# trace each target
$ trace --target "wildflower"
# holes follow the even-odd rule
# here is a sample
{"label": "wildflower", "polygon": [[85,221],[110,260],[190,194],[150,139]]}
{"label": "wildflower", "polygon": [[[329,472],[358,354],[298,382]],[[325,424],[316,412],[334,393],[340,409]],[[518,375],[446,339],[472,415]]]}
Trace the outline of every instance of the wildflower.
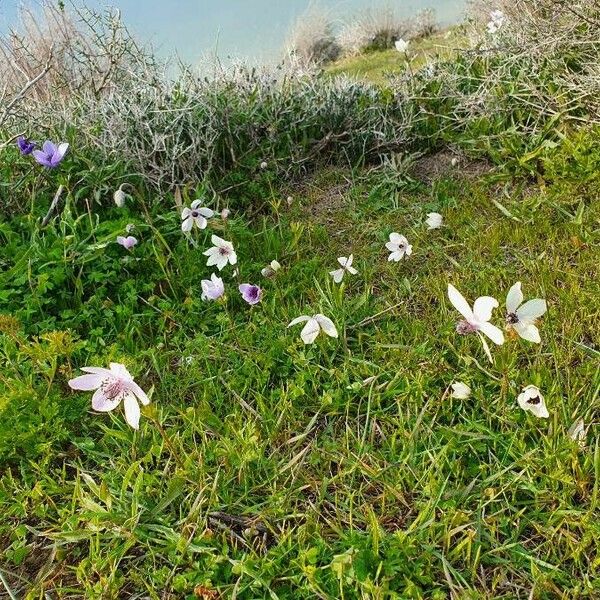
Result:
{"label": "wildflower", "polygon": [[294,200],[292,196],[288,196],[286,200],[288,206],[291,207],[293,203]]}
{"label": "wildflower", "polygon": [[21,154],[21,155],[25,156],[31,154],[35,148],[36,144],[24,136],[19,136],[17,139],[17,145]]}
{"label": "wildflower", "polygon": [[352,275],[358,274],[358,271],[352,266],[353,260],[353,256],[351,253],[349,257],[340,257],[337,259],[342,268],[329,272],[335,283],[340,283],[342,280],[345,273],[347,272]]}
{"label": "wildflower", "polygon": [[394,232],[390,234],[389,239],[390,241],[386,243],[386,247],[391,253],[387,261],[392,261],[399,262],[402,258],[410,256],[412,253],[412,247],[408,242],[407,238],[404,236]]}
{"label": "wildflower", "polygon": [[519,406],[524,410],[532,412],[536,417],[543,418],[549,418],[549,413],[546,406],[544,398],[538,388],[533,385],[528,385],[523,390],[517,399]]}
{"label": "wildflower", "polygon": [[207,227],[207,218],[210,218],[214,216],[214,211],[208,208],[199,206],[202,202],[200,199],[193,201],[190,208],[184,208],[181,214],[182,221],[182,225],[181,227],[183,232],[188,232],[192,230],[194,223],[199,229],[203,229]]}
{"label": "wildflower", "polygon": [[128,234],[135,230],[135,225],[131,223],[130,223],[126,225],[126,231]]}
{"label": "wildflower", "polygon": [[578,443],[581,447],[585,446],[587,431],[583,418],[577,418],[573,423],[568,430],[567,435],[574,441]]}
{"label": "wildflower", "polygon": [[228,208],[224,208],[221,212],[220,217],[221,215],[221,219],[225,221],[226,220],[228,219],[230,215],[230,211]]}
{"label": "wildflower", "polygon": [[268,167],[268,163],[266,161],[262,161],[260,165],[260,169],[263,170],[267,169]]}
{"label": "wildflower", "polygon": [[510,289],[507,295],[506,302],[507,315],[506,318],[506,326],[507,330],[514,330],[521,338],[534,343],[540,343],[541,340],[538,328],[535,324],[536,320],[546,312],[547,308],[545,300],[541,299],[535,299],[527,301],[523,305],[523,295],[521,289],[521,282],[516,282]]}
{"label": "wildflower", "polygon": [[428,225],[428,229],[436,229],[442,227],[443,218],[441,214],[434,212],[428,213],[426,223]]}
{"label": "wildflower", "polygon": [[327,317],[322,314],[316,314],[311,317],[306,315],[298,317],[292,320],[288,325],[290,327],[303,322],[307,322],[301,332],[301,338],[305,344],[310,344],[314,342],[321,330],[327,335],[334,338],[338,338],[338,332],[333,322]]}
{"label": "wildflower", "polygon": [[470,396],[471,392],[470,387],[462,382],[456,382],[451,385],[452,389],[451,397],[458,399],[466,399]]}
{"label": "wildflower", "polygon": [[32,154],[35,160],[40,164],[48,168],[54,168],[58,166],[63,159],[69,147],[69,143],[61,143],[57,146],[52,142],[48,140],[43,145],[42,150],[33,150]]}
{"label": "wildflower", "polygon": [[135,246],[138,242],[138,241],[135,237],[131,236],[124,237],[122,236],[117,236],[117,240],[116,238],[117,243],[121,245],[128,250],[129,250]]}
{"label": "wildflower", "polygon": [[113,410],[123,401],[126,421],[133,428],[137,430],[139,426],[140,410],[138,401],[147,406],[151,402],[146,394],[135,382],[125,366],[119,363],[110,363],[110,369],[95,367],[84,367],[80,369],[87,374],[71,379],[68,384],[73,390],[88,391],[95,390],[92,399],[92,408],[99,412],[109,412]]}
{"label": "wildflower", "polygon": [[216,266],[219,271],[223,269],[228,263],[234,266],[237,262],[237,257],[232,243],[224,240],[216,235],[212,235],[211,239],[213,246],[203,253],[204,255],[209,257],[207,261],[207,266]]}
{"label": "wildflower", "polygon": [[395,41],[395,47],[398,52],[402,53],[406,53],[408,49],[409,45],[409,41],[405,41],[405,40],[401,38]]}
{"label": "wildflower", "polygon": [[502,27],[505,22],[506,18],[504,13],[499,10],[495,10],[490,13],[490,20],[487,24],[488,33],[492,35],[496,33]]}
{"label": "wildflower", "polygon": [[500,345],[504,344],[504,337],[503,333],[500,329],[489,322],[491,318],[493,309],[498,307],[498,301],[492,297],[486,296],[477,298],[474,303],[472,310],[467,301],[454,286],[448,283],[448,296],[450,301],[465,319],[458,322],[456,328],[457,332],[462,335],[477,333],[482,343],[484,350],[490,361],[492,361],[490,350],[482,334],[484,334],[492,340],[495,344]]}
{"label": "wildflower", "polygon": [[238,288],[243,298],[248,304],[253,305],[257,304],[261,301],[262,297],[262,289],[256,285],[246,284],[241,284]]}
{"label": "wildflower", "polygon": [[224,285],[223,280],[214,273],[213,273],[210,280],[202,280],[201,283],[202,292],[201,299],[204,300],[216,300],[220,298],[224,295]]}
{"label": "wildflower", "polygon": [[265,277],[271,277],[275,275],[277,271],[281,269],[281,265],[280,264],[277,260],[273,260],[269,265],[265,267],[261,270],[261,274]]}

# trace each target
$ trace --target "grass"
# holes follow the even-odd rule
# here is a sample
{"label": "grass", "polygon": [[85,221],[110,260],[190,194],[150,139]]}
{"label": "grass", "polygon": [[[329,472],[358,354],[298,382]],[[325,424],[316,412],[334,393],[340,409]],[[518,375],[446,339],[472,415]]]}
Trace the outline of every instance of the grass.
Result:
{"label": "grass", "polygon": [[[597,184],[561,176],[536,187],[498,183],[492,175],[466,181],[457,171],[425,185],[387,168],[371,172],[325,171],[294,191],[292,207],[279,200],[291,192],[273,188],[268,215],[233,214],[227,223],[212,219],[208,232],[195,231],[198,249],[182,239],[177,212],[146,208],[140,197],[124,211],[106,210],[101,219],[74,204],[42,233],[26,215],[2,222],[4,285],[0,345],[5,366],[0,376],[4,472],[0,480],[0,579],[10,597],[37,598],[595,598],[600,594],[597,553],[600,450],[592,430],[583,450],[566,434],[576,417],[595,423],[599,399],[600,271]],[[546,297],[550,309],[541,322],[542,345],[513,340],[494,350],[495,364],[489,364],[476,338],[455,335],[457,315],[445,296],[450,281],[471,300],[487,293],[501,300],[516,280],[522,281],[526,298]],[[152,398],[137,433],[126,426],[122,413],[92,414],[89,393],[72,393],[65,383],[85,364],[106,365],[110,360],[123,361]],[[243,281],[263,282],[264,301],[252,309],[241,301],[230,269],[224,271],[228,301],[210,304],[200,301],[200,280],[211,275],[202,255],[213,232],[235,242]],[[303,346],[298,328],[285,328],[293,317],[322,311],[336,322],[341,337]],[[531,382],[544,392],[551,418],[541,421],[517,408],[516,395]],[[415,249],[412,258],[399,264],[388,264],[384,245],[391,230],[406,234]],[[338,256],[353,252],[360,274],[335,287],[328,275]],[[134,223],[141,243],[129,254],[111,241],[126,223]],[[474,392],[468,400],[453,400],[447,389],[456,379],[468,383]],[[444,228],[429,232],[422,223],[430,210],[444,214]],[[274,279],[260,279],[260,269],[276,257],[284,266]],[[502,307],[493,320],[502,323]]]}
{"label": "grass", "polygon": [[326,68],[326,73],[333,76],[344,75],[382,85],[389,81],[389,78],[405,71],[409,65],[411,70],[417,70],[428,64],[437,60],[447,60],[455,56],[458,49],[466,46],[466,39],[461,27],[453,27],[430,36],[412,41],[408,53],[408,58],[394,49],[382,51],[375,51],[342,58]]}

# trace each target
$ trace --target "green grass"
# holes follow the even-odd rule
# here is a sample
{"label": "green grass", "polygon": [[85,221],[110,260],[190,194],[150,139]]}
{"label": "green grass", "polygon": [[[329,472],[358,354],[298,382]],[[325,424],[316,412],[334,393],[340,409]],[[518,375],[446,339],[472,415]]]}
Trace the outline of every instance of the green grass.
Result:
{"label": "green grass", "polygon": [[[225,225],[216,218],[206,232],[194,231],[198,249],[183,240],[176,211],[143,208],[139,198],[124,211],[102,210],[102,220],[75,204],[42,233],[26,215],[1,223],[3,280],[1,306],[0,441],[4,473],[0,480],[0,583],[17,598],[478,598],[597,598],[600,594],[597,553],[600,450],[593,428],[582,450],[566,433],[577,416],[593,425],[599,408],[600,344],[599,187],[592,172],[590,181],[557,173],[552,181],[534,187],[446,177],[429,185],[417,184],[388,169],[369,172],[327,171],[294,192],[294,206],[279,201],[289,190],[274,190],[268,216],[237,214]],[[476,338],[458,336],[453,329],[458,316],[446,298],[447,283],[454,283],[469,300],[488,293],[503,302],[511,284],[522,280],[526,298],[546,297],[550,309],[540,322],[542,345],[513,340],[494,350],[494,365],[488,362]],[[126,426],[122,413],[92,414],[89,393],[73,393],[65,383],[83,365],[106,365],[112,360],[125,363],[152,399],[137,433]],[[202,254],[214,232],[236,243],[241,274],[237,282],[226,268],[227,302],[210,304],[200,301],[200,280],[211,275]],[[335,321],[341,337],[303,346],[299,327],[285,328],[292,317],[323,311]],[[545,394],[551,418],[541,421],[517,408],[516,395],[532,382]],[[415,249],[412,258],[399,264],[388,264],[384,245],[391,230],[406,234]],[[328,275],[338,256],[353,252],[360,274],[335,287]],[[236,291],[238,281],[262,282],[264,302],[250,309]],[[140,243],[130,255],[111,242],[127,223],[135,223]],[[460,379],[474,390],[470,399],[460,401],[449,397],[448,386]],[[444,214],[444,228],[429,232],[422,223],[430,210]],[[260,279],[260,269],[275,257],[284,266],[274,279]],[[502,324],[502,307],[493,320]]]}
{"label": "green grass", "polygon": [[345,75],[359,79],[363,79],[378,84],[384,84],[393,76],[403,72],[408,68],[414,71],[420,69],[433,61],[451,59],[459,48],[463,48],[468,44],[461,27],[454,27],[424,38],[412,41],[407,54],[402,54],[394,49],[369,52],[353,56],[342,58],[326,68],[326,73],[332,76]]}

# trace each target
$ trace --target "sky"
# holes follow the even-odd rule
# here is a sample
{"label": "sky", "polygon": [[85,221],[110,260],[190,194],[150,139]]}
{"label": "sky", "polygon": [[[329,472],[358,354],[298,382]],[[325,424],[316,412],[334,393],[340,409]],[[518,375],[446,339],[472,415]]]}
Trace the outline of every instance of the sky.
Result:
{"label": "sky", "polygon": [[[288,32],[293,22],[309,5],[310,0],[109,0],[86,0],[89,6],[95,8],[113,6],[120,9],[124,20],[140,41],[152,43],[160,56],[167,57],[176,54],[186,62],[193,64],[206,55],[216,55],[221,58],[240,57],[256,63],[278,58]],[[330,9],[335,18],[341,20],[366,8],[381,6],[393,6],[399,14],[408,16],[425,7],[435,8],[439,21],[451,22],[460,18],[465,4],[465,0],[319,0],[319,5]],[[0,30],[5,30],[8,25],[16,22],[17,7],[23,0],[0,0]],[[27,0],[29,4],[37,4],[39,0]]]}

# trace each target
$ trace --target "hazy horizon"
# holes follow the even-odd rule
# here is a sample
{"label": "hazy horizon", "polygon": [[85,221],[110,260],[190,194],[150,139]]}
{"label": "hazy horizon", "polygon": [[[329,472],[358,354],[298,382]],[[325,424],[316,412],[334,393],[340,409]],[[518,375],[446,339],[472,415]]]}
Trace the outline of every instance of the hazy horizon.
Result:
{"label": "hazy horizon", "polygon": [[[177,55],[187,62],[196,64],[203,56],[215,55],[222,59],[237,57],[254,62],[260,62],[278,59],[286,37],[295,19],[309,6],[310,0],[290,0],[275,2],[271,0],[222,0],[218,2],[206,0],[181,0],[173,1],[145,0],[141,11],[139,0],[117,0],[110,2],[91,0],[85,4],[93,8],[113,6],[121,10],[123,19],[140,41],[152,44],[159,55],[165,57]],[[449,23],[460,18],[464,10],[465,0],[410,0],[406,2],[396,2],[389,0],[321,0],[318,5],[331,10],[340,21],[346,17],[371,7],[392,6],[403,16],[414,14],[424,8],[435,8],[439,22]],[[0,30],[17,23],[17,8],[22,2],[15,0],[0,0]],[[30,2],[34,6],[40,2]]]}

